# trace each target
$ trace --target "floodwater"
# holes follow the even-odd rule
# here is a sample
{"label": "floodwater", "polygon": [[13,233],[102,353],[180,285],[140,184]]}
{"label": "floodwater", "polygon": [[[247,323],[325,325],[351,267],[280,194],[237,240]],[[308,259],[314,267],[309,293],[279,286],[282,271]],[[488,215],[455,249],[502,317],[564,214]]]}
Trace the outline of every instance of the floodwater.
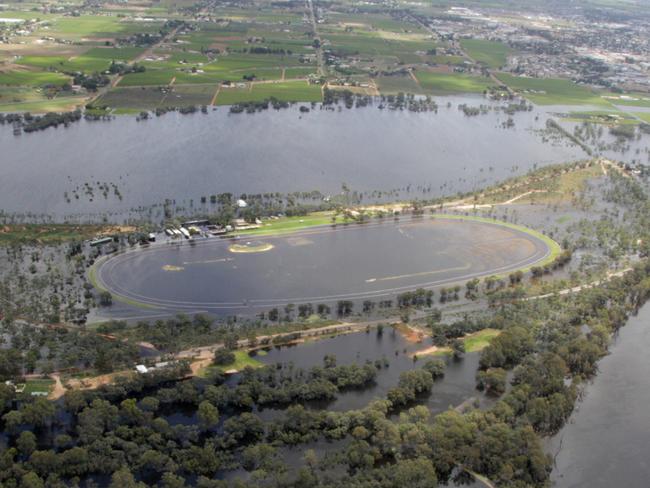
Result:
{"label": "floodwater", "polygon": [[551,453],[556,456],[552,478],[558,488],[599,487],[609,487],[644,488],[650,485],[650,459],[647,452],[650,442],[650,384],[647,373],[650,369],[650,356],[647,351],[650,346],[650,306],[646,305],[620,331],[611,349],[610,354],[599,362],[599,371],[593,382],[586,389],[586,396],[566,426],[551,442]]}
{"label": "floodwater", "polygon": [[[379,370],[374,384],[363,389],[342,391],[335,400],[327,402],[312,402],[305,404],[306,408],[334,411],[347,411],[366,407],[372,400],[385,398],[389,389],[397,386],[399,376],[402,372],[421,367],[428,358],[422,357],[417,361],[413,360],[412,353],[427,347],[429,343],[414,344],[406,341],[403,335],[386,326],[381,333],[374,329],[367,332],[353,333],[308,342],[297,345],[274,347],[265,355],[256,357],[266,364],[282,363],[286,366],[308,369],[315,366],[322,366],[324,355],[334,355],[338,365],[363,364],[367,361],[387,360],[389,365]],[[432,415],[460,405],[471,397],[481,406],[489,406],[493,401],[475,390],[475,375],[478,367],[479,353],[471,353],[459,360],[441,357],[447,364],[444,377],[435,381],[431,394],[421,396],[415,403],[427,406]],[[279,449],[280,454],[291,470],[304,465],[304,450],[313,449],[321,459],[325,454],[343,450],[349,439],[334,441],[319,440],[296,446],[284,446]],[[282,417],[282,410],[275,408],[264,408],[254,412],[264,420],[269,421]],[[248,478],[250,474],[241,469],[221,474],[225,479]],[[477,483],[463,486],[477,487],[482,485]],[[446,486],[457,486],[452,483]]]}
{"label": "floodwater", "polygon": [[[334,401],[325,403],[319,402],[316,407],[334,411],[346,411],[366,407],[374,398],[385,398],[389,389],[397,386],[399,376],[402,372],[421,367],[423,363],[432,357],[421,356],[416,362],[413,358],[413,353],[431,346],[429,342],[416,344],[407,342],[402,335],[389,327],[385,327],[381,333],[374,329],[365,332],[339,335],[332,338],[317,340],[290,347],[285,346],[271,349],[266,356],[256,358],[267,364],[280,363],[292,363],[297,368],[309,368],[323,364],[324,355],[335,355],[338,365],[357,363],[361,365],[368,361],[387,359],[390,365],[379,370],[375,384],[369,388],[342,392]],[[483,397],[475,388],[475,375],[478,367],[479,353],[469,353],[461,361],[451,358],[439,357],[448,362],[444,378],[436,381],[430,396],[421,398],[419,403],[427,406],[433,414],[458,406],[470,397]]]}
{"label": "floodwater", "polygon": [[[173,113],[141,122],[130,116],[107,122],[79,122],[67,128],[50,129],[43,132],[14,136],[9,127],[0,128],[0,156],[3,176],[0,180],[0,208],[8,213],[66,216],[82,220],[108,213],[109,220],[121,222],[125,218],[171,199],[188,210],[201,211],[200,197],[224,192],[241,193],[285,192],[318,190],[326,194],[339,193],[343,183],[357,191],[394,190],[413,185],[411,196],[416,197],[415,187],[431,187],[428,198],[468,191],[542,165],[586,157],[580,148],[544,142],[538,130],[544,129],[548,114],[541,109],[513,114],[514,128],[502,128],[509,116],[497,111],[469,118],[458,109],[458,104],[496,106],[482,97],[438,98],[439,113],[417,113],[380,110],[375,106],[342,111],[316,109],[302,115],[295,106],[285,110],[235,115],[222,108],[207,114],[182,115]],[[98,186],[108,184],[106,195]]]}
{"label": "floodwater", "polygon": [[[98,280],[114,294],[151,305],[174,310],[207,310],[267,308],[288,303],[323,302],[392,296],[419,287],[430,288],[487,274],[503,273],[533,264],[548,255],[548,248],[542,241],[521,231],[489,223],[439,218],[423,217],[394,222],[340,225],[335,228],[327,226],[286,236],[268,237],[243,237],[236,240],[214,238],[181,244],[161,244],[116,255],[100,265],[97,271]],[[264,249],[262,252],[241,253],[232,251],[250,243],[250,249]]]}

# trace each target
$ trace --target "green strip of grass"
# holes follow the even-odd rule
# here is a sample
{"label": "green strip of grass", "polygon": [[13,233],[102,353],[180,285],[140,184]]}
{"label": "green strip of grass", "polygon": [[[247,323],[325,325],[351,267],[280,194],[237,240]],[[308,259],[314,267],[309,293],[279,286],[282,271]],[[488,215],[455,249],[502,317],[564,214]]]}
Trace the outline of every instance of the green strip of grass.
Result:
{"label": "green strip of grass", "polygon": [[234,235],[276,235],[289,233],[304,229],[306,228],[331,224],[332,212],[318,212],[307,216],[291,217],[285,217],[274,220],[264,221],[263,227],[237,232]]}
{"label": "green strip of grass", "polygon": [[88,281],[92,284],[94,288],[100,291],[108,291],[111,293],[113,300],[140,308],[151,309],[155,309],[160,308],[153,305],[131,299],[115,293],[106,289],[99,281],[97,277],[97,268],[101,262],[108,258],[105,256],[95,261],[95,263],[88,269],[87,274]]}

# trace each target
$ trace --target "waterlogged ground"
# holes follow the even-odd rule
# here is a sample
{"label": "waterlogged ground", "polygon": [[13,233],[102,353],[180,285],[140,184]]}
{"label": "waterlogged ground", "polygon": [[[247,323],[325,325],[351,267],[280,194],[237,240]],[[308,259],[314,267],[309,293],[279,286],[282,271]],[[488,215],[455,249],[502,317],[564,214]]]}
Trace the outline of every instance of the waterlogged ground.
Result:
{"label": "waterlogged ground", "polygon": [[[334,355],[338,365],[357,363],[362,365],[367,361],[387,361],[388,365],[379,370],[374,384],[364,389],[341,392],[335,400],[328,402],[312,402],[307,404],[306,408],[344,411],[364,408],[375,398],[385,398],[389,389],[396,386],[401,373],[421,366],[429,357],[420,356],[417,360],[413,360],[414,353],[429,346],[430,342],[410,343],[399,333],[386,326],[380,334],[375,329],[365,332],[340,335],[331,338],[316,340],[293,346],[274,347],[256,358],[266,364],[282,363],[286,366],[292,365],[296,368],[309,368],[323,364],[323,356]],[[444,378],[436,380],[431,394],[422,396],[416,403],[426,406],[434,414],[456,407],[471,398],[471,402],[484,406],[491,405],[491,400],[475,390],[475,375],[478,367],[479,353],[469,353],[461,361],[439,355],[447,364]],[[328,452],[335,452],[345,449],[348,439],[332,442],[321,440],[293,447],[285,446],[280,449],[281,455],[290,468],[297,468],[304,464],[303,456],[307,449],[312,449],[321,457]],[[266,408],[255,412],[267,422],[284,415],[282,409]],[[250,475],[242,469],[223,474],[226,479],[246,478]],[[172,420],[187,422],[196,422],[195,416],[184,416],[180,414]],[[472,484],[467,486],[473,487],[481,485]],[[451,483],[447,486],[457,486]]]}
{"label": "waterlogged ground", "polygon": [[[338,364],[363,364],[367,361],[387,359],[389,367],[379,370],[376,380],[376,384],[366,389],[343,392],[335,401],[324,403],[317,403],[314,407],[337,411],[343,411],[363,408],[374,398],[385,398],[389,389],[397,385],[399,376],[402,372],[421,367],[424,362],[434,356],[420,356],[414,361],[415,353],[430,346],[430,338],[421,343],[408,343],[400,333],[387,326],[381,334],[374,329],[367,332],[340,335],[335,337],[308,342],[297,346],[273,348],[264,356],[257,357],[266,364],[280,363],[292,363],[297,368],[308,368],[322,364],[322,360],[325,355],[335,355]],[[469,353],[461,361],[437,355],[448,362],[444,378],[435,382],[432,394],[427,398],[422,398],[420,403],[427,406],[432,413],[437,413],[459,405],[472,396],[484,398],[475,389],[475,376],[478,366],[479,353]]]}
{"label": "waterlogged ground", "polygon": [[[353,189],[362,191],[404,189],[411,184],[411,197],[423,196],[418,187],[432,188],[425,196],[448,195],[481,187],[540,165],[562,162],[586,156],[580,148],[546,142],[540,133],[549,115],[541,108],[513,114],[514,128],[502,128],[509,116],[503,112],[491,111],[484,115],[467,117],[458,108],[459,104],[497,106],[481,97],[438,98],[439,113],[394,112],[371,107],[348,110],[314,110],[302,115],[296,106],[286,110],[265,112],[252,115],[231,115],[225,107],[209,113],[185,116],[175,113],[141,122],[132,117],[122,117],[110,122],[80,122],[69,127],[14,137],[10,127],[0,128],[3,173],[0,182],[0,208],[7,212],[76,216],[80,219],[108,211],[110,219],[120,221],[136,207],[149,207],[170,198],[183,208],[201,210],[200,197],[223,192],[241,193],[306,191],[319,190],[326,194],[339,193],[344,182]],[[161,217],[162,209],[157,207],[150,211],[153,217]]]}

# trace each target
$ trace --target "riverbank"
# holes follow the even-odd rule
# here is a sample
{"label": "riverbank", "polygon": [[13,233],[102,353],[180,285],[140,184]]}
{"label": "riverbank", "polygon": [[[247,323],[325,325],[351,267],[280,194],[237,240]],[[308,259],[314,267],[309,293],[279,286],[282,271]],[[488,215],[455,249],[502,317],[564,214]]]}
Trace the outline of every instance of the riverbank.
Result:
{"label": "riverbank", "polygon": [[556,488],[568,488],[578,486],[602,487],[623,486],[634,488],[645,488],[650,474],[650,467],[647,462],[647,447],[650,436],[650,411],[646,407],[650,402],[650,388],[645,374],[650,368],[650,356],[646,353],[650,343],[650,306],[644,305],[615,336],[608,355],[599,362],[597,375],[594,380],[583,387],[583,394],[565,427],[549,441],[547,449],[555,461],[551,478]]}

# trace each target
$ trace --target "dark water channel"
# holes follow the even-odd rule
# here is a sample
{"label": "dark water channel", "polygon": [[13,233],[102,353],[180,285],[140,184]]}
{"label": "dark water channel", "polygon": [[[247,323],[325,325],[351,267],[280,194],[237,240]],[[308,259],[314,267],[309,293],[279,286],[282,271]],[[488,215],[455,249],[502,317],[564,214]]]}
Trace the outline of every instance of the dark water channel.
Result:
{"label": "dark water channel", "polygon": [[595,487],[611,487],[644,488],[650,486],[650,382],[647,375],[650,370],[650,356],[647,351],[650,346],[650,306],[646,305],[621,330],[611,348],[611,354],[600,361],[598,375],[586,389],[586,395],[563,430],[552,440],[549,450],[555,457],[556,464],[552,476],[555,486],[562,488]]}

